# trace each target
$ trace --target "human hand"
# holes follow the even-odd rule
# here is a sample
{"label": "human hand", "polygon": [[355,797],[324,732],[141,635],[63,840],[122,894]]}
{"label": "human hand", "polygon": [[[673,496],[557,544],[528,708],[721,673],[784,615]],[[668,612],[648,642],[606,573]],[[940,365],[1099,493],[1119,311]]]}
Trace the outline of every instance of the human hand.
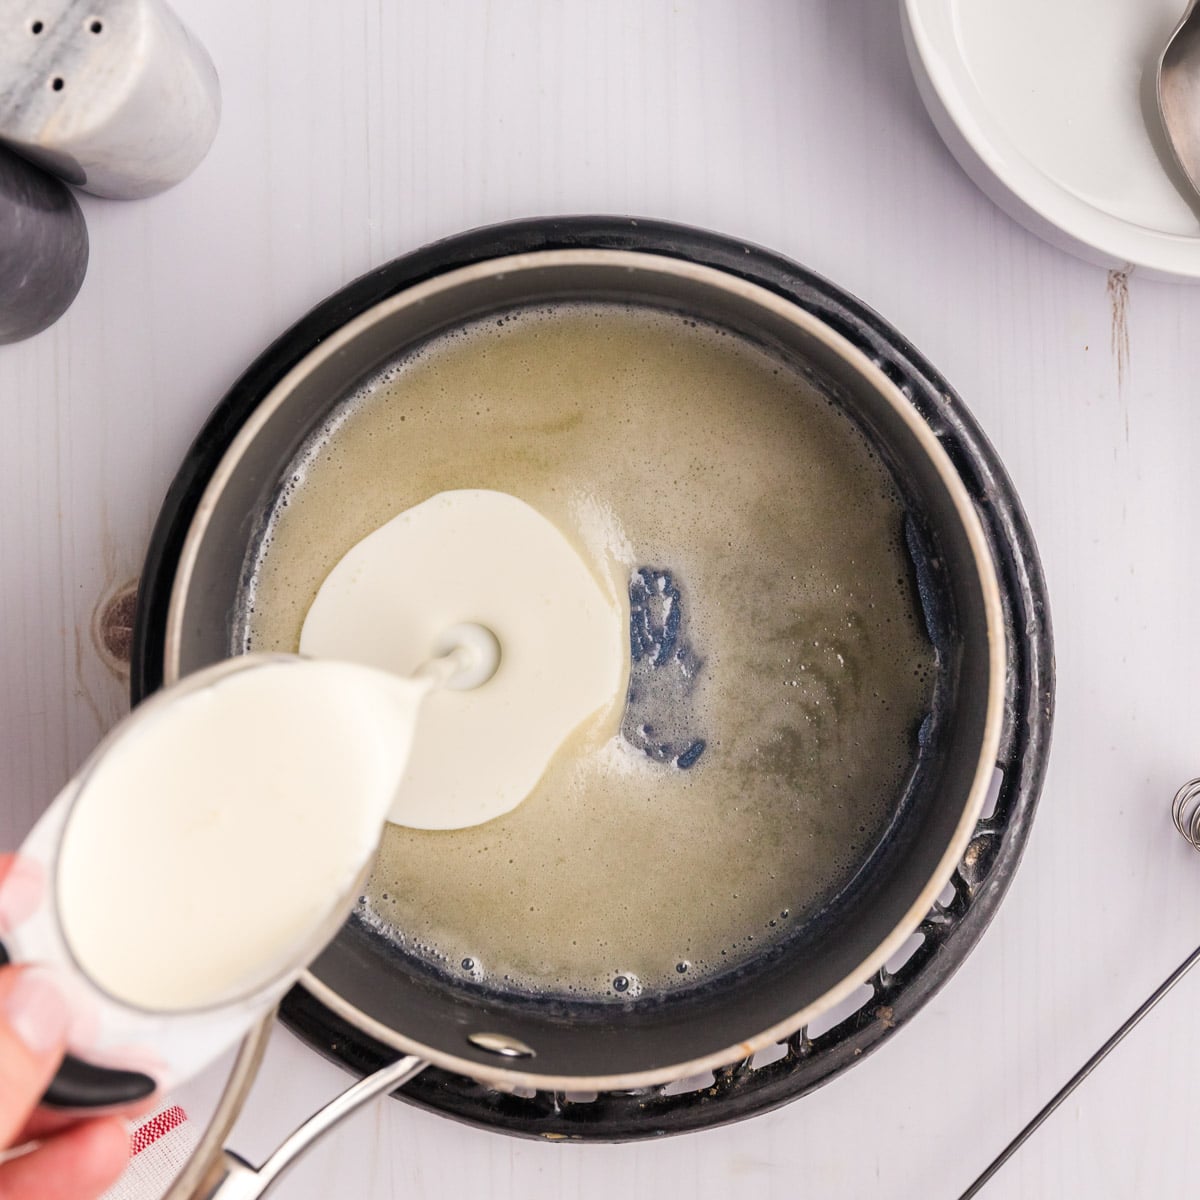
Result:
{"label": "human hand", "polygon": [[[63,1058],[70,1016],[64,999],[49,976],[37,968],[10,966],[0,968],[0,1200],[93,1200],[118,1178],[128,1159],[129,1140],[122,1120],[112,1116],[80,1120],[70,1115],[37,1110],[37,1104]],[[0,855],[0,884],[11,874],[0,905],[0,934],[26,918],[38,901],[42,882],[36,868],[10,855]]]}

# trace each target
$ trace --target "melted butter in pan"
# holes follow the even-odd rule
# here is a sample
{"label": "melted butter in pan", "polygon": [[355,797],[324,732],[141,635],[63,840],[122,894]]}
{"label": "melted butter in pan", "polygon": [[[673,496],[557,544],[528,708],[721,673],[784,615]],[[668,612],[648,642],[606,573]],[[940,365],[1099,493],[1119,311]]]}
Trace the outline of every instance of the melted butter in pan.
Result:
{"label": "melted butter in pan", "polygon": [[665,575],[679,596],[690,679],[633,671],[630,683],[652,689],[621,733],[583,729],[562,749],[527,801],[485,826],[450,832],[389,828],[361,915],[390,937],[450,973],[533,991],[620,997],[674,988],[744,961],[787,930],[842,883],[881,838],[914,758],[916,729],[930,707],[936,656],[925,634],[902,537],[903,508],[890,477],[855,425],[802,377],[762,350],[681,317],[613,306],[561,306],[479,323],[395,362],[346,402],[301,452],[252,559],[237,648],[295,650],[308,605],[328,572],[352,545],[405,509],[449,488],[488,488],[511,493],[535,507],[573,540],[606,587],[642,606]]}

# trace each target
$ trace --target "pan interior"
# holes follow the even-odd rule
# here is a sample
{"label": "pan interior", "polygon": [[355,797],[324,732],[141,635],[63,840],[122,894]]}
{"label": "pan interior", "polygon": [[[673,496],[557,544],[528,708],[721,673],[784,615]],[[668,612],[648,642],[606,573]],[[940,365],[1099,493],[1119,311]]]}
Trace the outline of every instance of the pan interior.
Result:
{"label": "pan interior", "polygon": [[[304,614],[326,574],[351,545],[399,512],[445,489],[487,487],[520,496],[565,530],[614,596],[629,596],[637,652],[626,719],[619,734],[601,742],[582,736],[563,748],[531,796],[515,811],[476,828],[450,832],[389,828],[358,917],[397,949],[452,981],[601,1003],[679,992],[740,968],[794,931],[849,882],[885,836],[911,772],[921,724],[932,710],[935,662],[904,537],[904,508],[893,479],[858,428],[811,381],[764,350],[693,319],[634,306],[570,305],[514,311],[448,333],[385,367],[340,406],[303,448],[249,558],[237,650],[295,651]],[[538,579],[529,579],[529,603],[554,602]]]}
{"label": "pan interior", "polygon": [[[931,459],[911,416],[843,346],[740,290],[657,266],[652,257],[583,252],[575,263],[534,254],[367,312],[276,387],[216,472],[173,593],[167,658],[182,673],[248,646],[292,645],[318,579],[357,538],[431,491],[463,485],[514,490],[581,537],[572,481],[555,473],[584,467],[635,551],[632,566],[674,572],[709,681],[748,675],[746,712],[701,693],[690,711],[709,744],[683,788],[694,796],[704,772],[725,778],[710,800],[667,805],[680,837],[637,840],[646,823],[617,824],[578,861],[582,895],[546,902],[545,871],[555,865],[543,828],[521,873],[477,872],[474,863],[504,845],[503,831],[483,827],[481,853],[434,854],[407,833],[393,834],[410,866],[386,851],[364,908],[312,967],[325,1001],[384,1040],[449,1064],[496,1074],[497,1061],[468,1040],[472,1032],[502,1032],[535,1047],[538,1077],[576,1080],[642,1077],[711,1055],[787,1023],[854,974],[928,908],[930,884],[964,836],[994,715],[993,649],[981,566],[944,467]],[[440,394],[425,431],[402,397],[410,384],[481,318],[496,330],[473,345],[504,365],[502,328],[551,340],[571,322],[621,321],[679,339],[680,362],[710,359],[669,387],[645,389],[647,347],[623,358],[611,342],[560,355],[557,388],[542,381],[543,408],[506,430],[478,384]],[[452,910],[392,901],[414,875],[469,916],[469,881],[491,891],[516,938],[490,963],[444,915]],[[855,645],[813,646],[849,616],[843,589],[854,585],[866,599],[862,617],[890,596],[892,620]],[[586,970],[551,962],[525,935],[535,927],[584,934]],[[838,743],[877,689],[901,715]],[[637,511],[620,503],[635,463],[665,456],[679,468],[640,482]],[[660,789],[629,785],[615,790],[625,808],[664,809]],[[725,406],[715,439],[687,415],[691,404]],[[435,426],[461,414],[454,455],[436,454]],[[530,823],[552,798],[554,780],[513,816]],[[625,935],[662,925],[651,955]],[[295,565],[272,578],[273,553],[292,545]],[[625,394],[622,426],[620,378],[640,377],[641,394]],[[820,770],[805,756],[817,745],[836,747]],[[389,404],[399,430],[364,419]],[[821,578],[836,550],[851,575]],[[302,497],[324,471],[323,507]],[[337,442],[356,443],[364,458],[338,459]],[[693,844],[720,847],[696,871]],[[511,397],[519,394],[517,354],[508,363]],[[696,492],[680,502],[678,481],[696,478]],[[760,775],[780,784],[766,805]],[[618,552],[598,570],[630,567]],[[770,636],[792,629],[797,628],[772,652]],[[791,684],[810,668],[820,681]]]}

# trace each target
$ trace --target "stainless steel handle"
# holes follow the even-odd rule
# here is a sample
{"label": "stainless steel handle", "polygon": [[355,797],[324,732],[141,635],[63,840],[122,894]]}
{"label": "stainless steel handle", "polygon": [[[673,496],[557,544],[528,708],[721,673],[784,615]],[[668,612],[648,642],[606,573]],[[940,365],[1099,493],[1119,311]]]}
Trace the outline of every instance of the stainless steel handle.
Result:
{"label": "stainless steel handle", "polygon": [[224,1149],[205,1173],[198,1186],[191,1194],[191,1200],[256,1200],[265,1195],[278,1180],[314,1143],[369,1100],[394,1090],[423,1070],[429,1064],[414,1056],[406,1056],[357,1082],[316,1113],[287,1138],[261,1166],[256,1168],[232,1152]]}
{"label": "stainless steel handle", "polygon": [[257,1168],[223,1147],[253,1084],[268,1041],[275,1013],[266,1014],[244,1039],[214,1113],[204,1131],[192,1157],[165,1194],[163,1200],[255,1200],[266,1193],[294,1161],[320,1137],[370,1099],[399,1087],[429,1064],[413,1056],[404,1057],[361,1080],[330,1102],[285,1140],[262,1166]]}

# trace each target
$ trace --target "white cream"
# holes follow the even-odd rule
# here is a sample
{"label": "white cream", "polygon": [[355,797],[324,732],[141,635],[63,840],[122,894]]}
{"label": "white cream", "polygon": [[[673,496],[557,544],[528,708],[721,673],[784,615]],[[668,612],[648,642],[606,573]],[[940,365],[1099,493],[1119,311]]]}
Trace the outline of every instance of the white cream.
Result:
{"label": "white cream", "polygon": [[220,1003],[261,988],[313,945],[319,933],[349,910],[352,886],[373,856],[409,752],[419,706],[432,683],[400,679],[351,664],[274,659],[224,676],[130,721],[85,777],[63,837],[56,876],[60,917],[68,943],[82,968],[110,994],[140,1007],[172,1011]]}
{"label": "white cream", "polygon": [[389,817],[395,823],[419,829],[456,829],[483,823],[514,809],[531,793],[565,739],[597,712],[618,717],[628,672],[628,617],[556,526],[515,495],[489,490],[444,491],[401,513],[351,548],[323,582],[303,624],[299,650],[306,655],[363,663],[408,676],[439,650],[439,634],[460,622],[474,622],[492,631],[500,645],[500,662],[493,676],[471,691],[442,690],[428,697],[408,768]]}

